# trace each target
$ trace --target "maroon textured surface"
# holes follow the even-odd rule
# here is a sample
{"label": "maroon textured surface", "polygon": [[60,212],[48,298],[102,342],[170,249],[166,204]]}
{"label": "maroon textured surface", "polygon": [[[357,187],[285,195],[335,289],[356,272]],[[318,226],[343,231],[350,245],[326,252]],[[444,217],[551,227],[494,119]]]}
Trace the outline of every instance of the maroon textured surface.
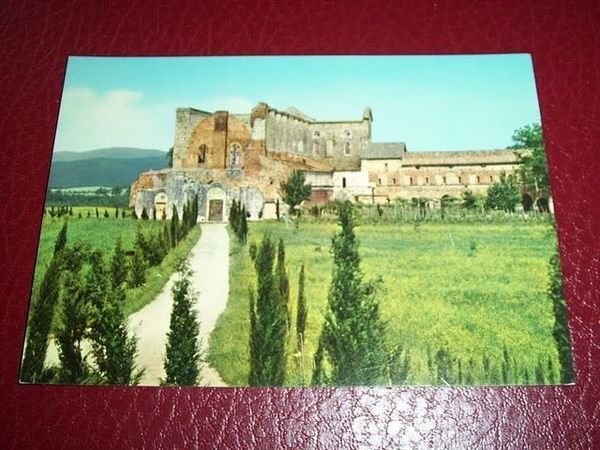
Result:
{"label": "maroon textured surface", "polygon": [[[600,367],[600,226],[600,191],[595,182],[600,170],[600,11],[598,1],[399,1],[391,2],[308,1],[285,4],[276,0],[237,3],[221,0],[170,5],[167,1],[134,0],[113,2],[2,1],[0,11],[0,448],[130,448],[134,447],[303,448],[405,447],[446,448],[600,448],[600,384],[596,383]],[[99,55],[314,54],[492,53],[496,52],[529,52],[533,54],[553,184],[575,356],[577,383],[570,387],[524,388],[460,388],[236,390],[18,386],[17,377],[40,219],[66,61],[68,54]]]}

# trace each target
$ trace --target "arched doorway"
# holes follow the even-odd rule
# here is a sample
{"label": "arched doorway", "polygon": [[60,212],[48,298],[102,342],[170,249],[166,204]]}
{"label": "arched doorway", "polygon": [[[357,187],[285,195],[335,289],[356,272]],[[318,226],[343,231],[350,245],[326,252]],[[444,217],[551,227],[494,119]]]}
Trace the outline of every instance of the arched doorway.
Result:
{"label": "arched doorway", "polygon": [[154,198],[154,205],[155,217],[160,220],[166,219],[167,205],[168,197],[166,193],[160,191]]}
{"label": "arched doorway", "polygon": [[206,216],[208,219],[208,221],[217,222],[224,222],[224,208],[226,196],[225,190],[220,187],[215,186],[209,189],[207,193],[207,207]]}
{"label": "arched doorway", "polygon": [[532,211],[533,207],[533,200],[531,196],[527,193],[522,194],[522,204],[524,212],[528,212]]}
{"label": "arched doorway", "polygon": [[549,202],[547,198],[543,197],[542,197],[537,200],[536,205],[538,209],[539,213],[540,212],[546,213],[550,211],[549,208]]}

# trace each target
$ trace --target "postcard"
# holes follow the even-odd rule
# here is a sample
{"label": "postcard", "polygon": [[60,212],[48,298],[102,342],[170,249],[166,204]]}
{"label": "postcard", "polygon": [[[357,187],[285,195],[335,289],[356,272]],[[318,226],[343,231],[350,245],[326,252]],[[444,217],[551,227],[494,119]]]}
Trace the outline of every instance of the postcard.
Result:
{"label": "postcard", "polygon": [[129,57],[69,57],[39,241],[20,376],[22,383],[96,385],[290,387],[435,385],[546,385],[574,383],[570,341],[550,183],[532,61],[529,54],[441,56]]}

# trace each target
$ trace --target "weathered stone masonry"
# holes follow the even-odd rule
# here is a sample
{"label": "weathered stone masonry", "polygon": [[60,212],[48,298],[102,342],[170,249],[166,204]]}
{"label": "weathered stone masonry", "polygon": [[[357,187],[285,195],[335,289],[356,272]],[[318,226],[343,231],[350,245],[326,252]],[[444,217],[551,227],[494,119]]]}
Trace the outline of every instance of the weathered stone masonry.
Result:
{"label": "weathered stone masonry", "polygon": [[492,183],[498,181],[501,173],[513,174],[518,160],[512,150],[495,150],[448,152],[409,152],[403,142],[375,143],[371,141],[372,111],[367,107],[358,120],[336,121],[317,121],[292,107],[282,112],[264,103],[260,103],[248,114],[232,114],[226,111],[209,112],[188,108],[177,108],[173,157],[173,168],[142,173],[132,186],[130,203],[139,215],[144,207],[151,216],[171,218],[173,204],[180,215],[186,201],[197,196],[199,219],[207,221],[226,221],[232,200],[242,201],[253,219],[273,217],[276,201],[280,200],[279,185],[294,170],[302,170],[313,187],[310,202],[320,203],[338,199],[382,203],[400,199],[420,198],[439,199],[445,196],[459,197],[465,189],[484,194]]}

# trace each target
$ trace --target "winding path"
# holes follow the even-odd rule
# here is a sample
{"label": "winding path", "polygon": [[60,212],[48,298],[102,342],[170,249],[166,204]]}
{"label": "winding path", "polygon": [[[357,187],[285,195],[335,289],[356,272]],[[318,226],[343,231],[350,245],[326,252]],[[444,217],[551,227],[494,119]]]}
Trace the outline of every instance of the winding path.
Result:
{"label": "winding path", "polygon": [[[225,224],[202,224],[202,235],[191,251],[188,261],[193,272],[192,288],[198,295],[198,300],[195,305],[200,323],[199,340],[200,338],[205,357],[208,353],[209,336],[215,327],[218,318],[225,309],[228,297],[229,275],[229,238]],[[129,317],[130,329],[135,332],[138,338],[138,352],[137,365],[146,369],[140,385],[158,385],[165,376],[163,361],[172,305],[172,297],[171,290],[178,274],[174,274],[154,301]],[[202,364],[200,386],[226,386],[216,370],[207,364]]]}

